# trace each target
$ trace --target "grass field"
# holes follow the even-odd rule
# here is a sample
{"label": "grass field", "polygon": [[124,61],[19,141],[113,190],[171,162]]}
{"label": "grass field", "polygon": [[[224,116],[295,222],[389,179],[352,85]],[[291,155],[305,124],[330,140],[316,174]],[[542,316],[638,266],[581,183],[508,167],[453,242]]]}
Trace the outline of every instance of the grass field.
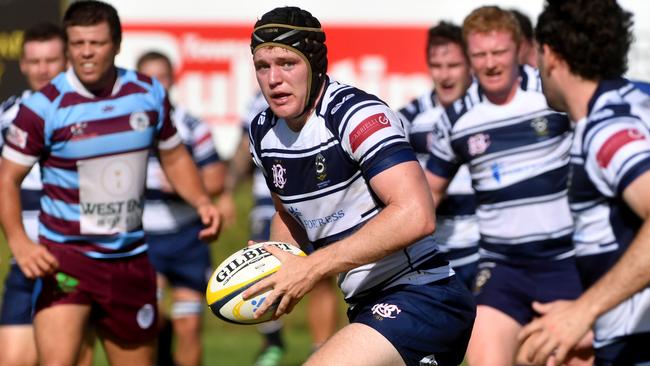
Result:
{"label": "grass field", "polygon": [[[261,339],[254,326],[239,326],[225,323],[214,316],[206,305],[204,320],[204,365],[242,366],[251,365],[261,344]],[[247,227],[247,215],[251,206],[250,186],[246,183],[238,189],[236,196],[238,215],[236,224],[232,227],[224,230],[218,241],[212,244],[212,254],[214,266],[233,252],[246,244],[248,238]],[[281,364],[287,366],[300,365],[308,356],[311,346],[310,338],[305,318],[305,303],[303,300],[296,308],[292,314],[283,318],[285,325],[284,339],[287,346],[287,352]],[[0,289],[2,288],[8,265],[9,250],[0,236],[0,281]],[[107,363],[99,345],[95,358],[95,365],[106,365]],[[344,306],[340,305],[341,312],[340,321],[344,322]]]}

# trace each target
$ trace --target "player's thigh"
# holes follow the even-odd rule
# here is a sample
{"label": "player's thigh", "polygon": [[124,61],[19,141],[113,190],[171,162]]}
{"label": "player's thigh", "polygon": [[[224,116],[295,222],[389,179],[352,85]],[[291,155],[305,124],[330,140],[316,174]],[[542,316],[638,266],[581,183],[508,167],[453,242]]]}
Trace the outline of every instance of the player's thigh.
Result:
{"label": "player's thigh", "polygon": [[497,309],[488,306],[480,305],[477,308],[477,314],[468,348],[467,359],[471,366],[485,366],[492,365],[496,366],[509,365],[513,364],[516,351],[518,347],[517,336],[522,327],[519,323],[508,315]]}
{"label": "player's thigh", "polygon": [[140,343],[126,342],[111,336],[102,336],[101,341],[108,360],[111,365],[153,365],[155,360],[155,350],[156,340],[149,341]]}
{"label": "player's thigh", "polygon": [[38,310],[34,318],[34,330],[39,359],[42,365],[70,365],[76,363],[86,328],[88,323],[91,309],[89,305],[75,304],[59,304]]}
{"label": "player's thigh", "polygon": [[305,365],[312,366],[346,365],[350,366],[383,365],[389,366],[396,365],[404,365],[402,358],[393,345],[376,330],[364,324],[356,323],[352,323],[343,328],[335,334],[315,353],[308,359]]}
{"label": "player's thigh", "polygon": [[0,326],[0,343],[1,347],[0,356],[0,365],[7,366],[28,366],[37,365],[37,354],[35,345],[33,328],[31,324],[24,324],[20,325],[4,325]]}

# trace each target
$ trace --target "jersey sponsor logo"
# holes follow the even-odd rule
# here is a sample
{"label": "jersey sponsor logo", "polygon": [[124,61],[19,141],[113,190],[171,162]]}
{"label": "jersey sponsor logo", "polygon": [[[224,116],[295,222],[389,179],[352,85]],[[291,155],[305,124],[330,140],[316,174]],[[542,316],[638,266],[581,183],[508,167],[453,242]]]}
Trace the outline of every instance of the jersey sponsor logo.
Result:
{"label": "jersey sponsor logo", "polygon": [[332,115],[334,115],[346,101],[354,97],[354,94],[347,94],[347,95],[343,97],[343,99],[333,107],[330,113]]}
{"label": "jersey sponsor logo", "polygon": [[144,131],[149,125],[149,118],[146,113],[142,112],[135,112],[130,115],[129,123],[132,129],[136,131]]}
{"label": "jersey sponsor logo", "polygon": [[603,168],[607,167],[617,152],[628,143],[640,140],[645,140],[646,138],[637,128],[629,128],[624,130],[620,131],[609,137],[601,147],[596,156],[598,164]]}
{"label": "jersey sponsor logo", "polygon": [[115,107],[112,105],[107,105],[102,108],[102,112],[107,113],[113,111]]}
{"label": "jersey sponsor logo", "polygon": [[402,312],[397,305],[385,303],[379,303],[372,306],[372,311],[373,315],[379,320],[386,318],[393,319]]}
{"label": "jersey sponsor logo", "polygon": [[5,137],[7,141],[17,146],[23,150],[26,146],[28,137],[28,133],[15,125],[11,124],[8,128]]}
{"label": "jersey sponsor logo", "polygon": [[141,329],[147,329],[153,325],[155,317],[155,310],[152,304],[146,304],[139,309],[137,313],[136,318],[137,323]]}
{"label": "jersey sponsor logo", "polygon": [[349,139],[353,153],[369,136],[382,129],[390,126],[390,122],[387,116],[383,113],[379,113],[370,116],[363,120],[351,133]]}
{"label": "jersey sponsor logo", "polygon": [[278,163],[279,164],[273,164],[271,168],[273,177],[273,185],[279,189],[283,189],[285,185],[287,182],[287,180],[285,176],[286,172],[286,168],[282,167],[283,166]]}
{"label": "jersey sponsor logo", "polygon": [[341,209],[329,215],[323,217],[312,219],[305,219],[303,215],[299,210],[294,207],[289,207],[288,211],[297,221],[301,222],[305,229],[316,229],[329,224],[337,221],[345,217],[345,211]]}
{"label": "jersey sponsor logo", "polygon": [[467,142],[468,146],[468,153],[472,156],[482,154],[488,149],[491,144],[491,140],[489,135],[485,133],[480,133],[470,137]]}

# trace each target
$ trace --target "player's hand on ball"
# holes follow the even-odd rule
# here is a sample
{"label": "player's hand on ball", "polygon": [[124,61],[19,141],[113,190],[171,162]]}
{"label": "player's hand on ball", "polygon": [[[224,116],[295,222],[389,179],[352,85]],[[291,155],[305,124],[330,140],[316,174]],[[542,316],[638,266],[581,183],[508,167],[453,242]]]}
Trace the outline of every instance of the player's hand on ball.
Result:
{"label": "player's hand on ball", "polygon": [[255,313],[256,318],[261,316],[272,307],[278,304],[273,315],[273,319],[278,319],[281,315],[290,313],[303,296],[311,290],[319,279],[313,272],[308,257],[298,256],[284,251],[274,246],[264,246],[265,250],[275,256],[282,264],[279,270],[275,273],[252,286],[241,295],[246,299],[253,297],[257,294],[272,289],[264,302]]}

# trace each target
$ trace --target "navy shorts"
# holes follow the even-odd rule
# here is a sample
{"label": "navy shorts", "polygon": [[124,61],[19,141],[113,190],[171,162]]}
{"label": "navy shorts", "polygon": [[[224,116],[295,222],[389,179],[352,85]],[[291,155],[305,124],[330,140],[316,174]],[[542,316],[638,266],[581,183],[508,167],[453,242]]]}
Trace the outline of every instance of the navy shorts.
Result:
{"label": "navy shorts", "polygon": [[0,325],[28,325],[32,323],[33,296],[34,280],[27,279],[16,263],[12,261],[4,285],[4,291],[2,301],[2,307],[0,315]]}
{"label": "navy shorts", "polygon": [[454,272],[459,280],[468,290],[472,288],[476,276],[478,265],[478,260],[470,263],[458,266],[453,267]]}
{"label": "navy shorts", "polygon": [[551,261],[547,260],[531,261],[524,263],[511,263],[484,259],[479,261],[478,270],[473,289],[477,305],[485,305],[499,310],[516,320],[519,324],[524,325],[531,321],[536,314],[532,308],[532,302],[536,301],[544,303],[561,299],[576,299],[582,292],[582,286],[575,262],[575,257],[561,260]]}
{"label": "navy shorts", "polygon": [[595,366],[606,366],[650,364],[650,333],[643,333],[622,337],[613,343],[595,350]]}
{"label": "navy shorts", "polygon": [[204,227],[199,221],[183,227],[180,231],[174,233],[158,234],[147,233],[146,235],[149,246],[148,254],[151,262],[157,272],[165,276],[172,287],[180,287],[189,288],[201,292],[205,291],[212,268],[208,244],[198,239],[198,234]]}
{"label": "navy shorts", "polygon": [[471,333],[476,313],[476,308],[471,293],[453,276],[449,278],[424,285],[400,285],[364,299],[347,312],[350,323],[359,323],[367,325],[379,332],[396,348],[407,365],[418,365],[420,360],[432,354],[440,366],[459,365],[463,360]]}

